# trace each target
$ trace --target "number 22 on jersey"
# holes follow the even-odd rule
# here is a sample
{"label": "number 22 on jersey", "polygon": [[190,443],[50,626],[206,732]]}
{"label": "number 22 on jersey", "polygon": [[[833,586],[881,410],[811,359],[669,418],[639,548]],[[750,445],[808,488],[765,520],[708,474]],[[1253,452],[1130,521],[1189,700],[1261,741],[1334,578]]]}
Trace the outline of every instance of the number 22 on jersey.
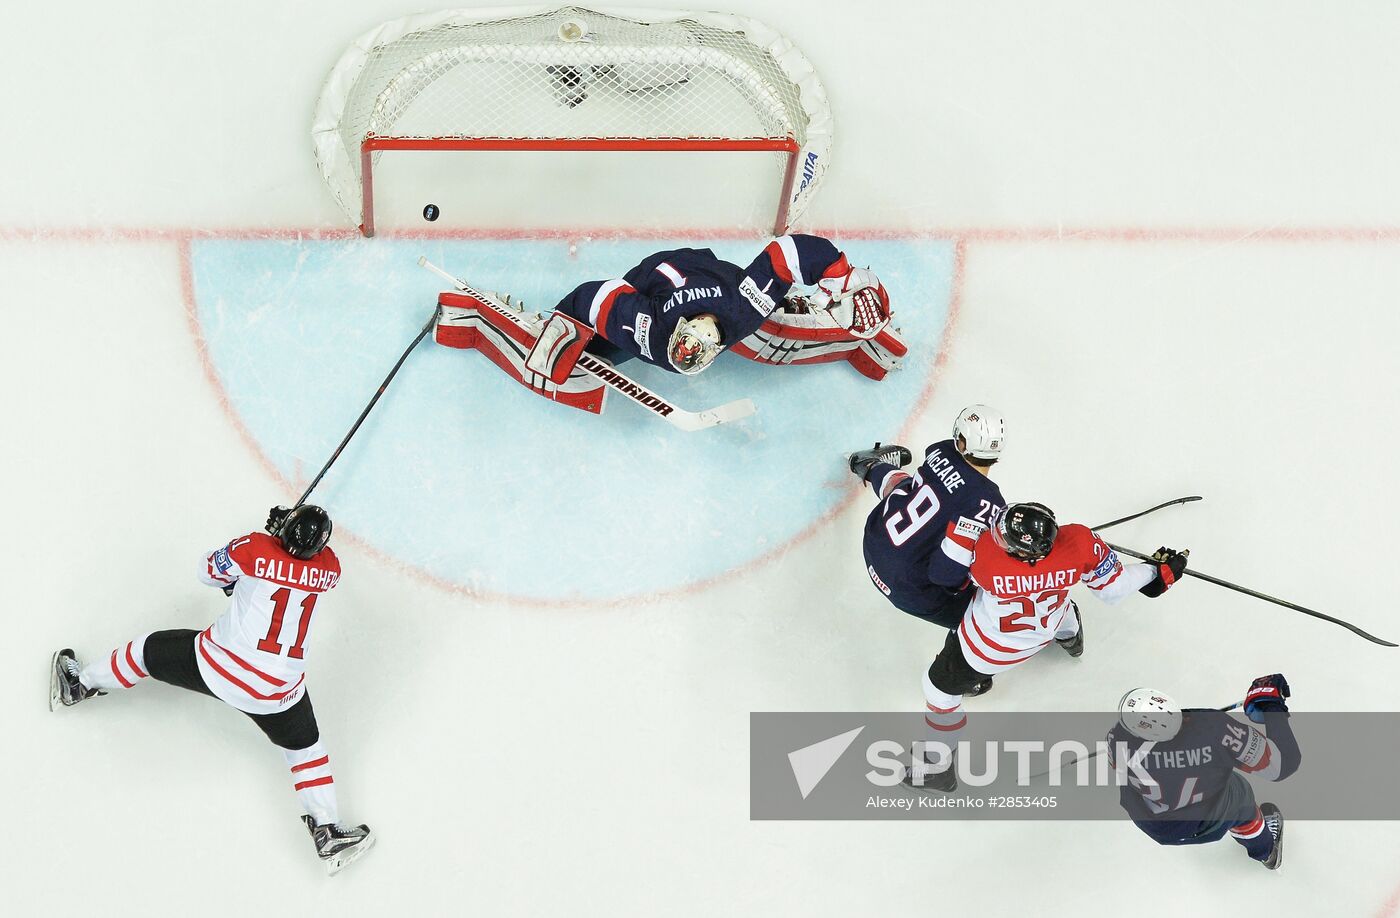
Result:
{"label": "number 22 on jersey", "polygon": [[[266,636],[257,642],[257,650],[276,655],[281,655],[283,646],[279,641],[285,616],[291,599],[292,590],[283,586],[270,595],[274,605],[270,626]],[[290,658],[303,659],[304,643],[308,634],[310,621],[319,593],[306,593],[300,603],[301,613],[298,622],[295,643],[288,649],[287,654]]]}
{"label": "number 22 on jersey", "polygon": [[1034,618],[1038,619],[1040,628],[1047,630],[1051,616],[1063,606],[1068,596],[1068,590],[1052,590],[1043,592],[1033,598],[1028,596],[1014,597],[999,601],[997,605],[1015,607],[1017,610],[999,618],[999,627],[1003,634],[1035,629],[1035,624],[1025,620]]}

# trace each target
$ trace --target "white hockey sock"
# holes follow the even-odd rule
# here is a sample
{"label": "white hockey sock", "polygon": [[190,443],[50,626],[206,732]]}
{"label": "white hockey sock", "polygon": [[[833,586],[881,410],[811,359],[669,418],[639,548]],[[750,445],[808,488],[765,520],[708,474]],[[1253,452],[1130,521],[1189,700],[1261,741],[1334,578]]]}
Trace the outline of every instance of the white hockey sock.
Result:
{"label": "white hockey sock", "polygon": [[79,678],[81,684],[88,689],[101,689],[107,691],[130,688],[148,678],[144,657],[144,648],[148,634],[113,650],[108,656],[100,658],[82,667]]}
{"label": "white hockey sock", "polygon": [[1078,634],[1080,627],[1077,604],[1068,610],[1055,633],[1055,640],[1068,640]]}
{"label": "white hockey sock", "polygon": [[332,773],[325,748],[320,741],[302,750],[282,750],[291,772],[298,799],[306,813],[311,816],[317,825],[338,822],[338,808]]}
{"label": "white hockey sock", "polygon": [[947,694],[934,686],[926,670],[923,677],[923,690],[925,699],[926,749],[924,757],[930,773],[942,773],[953,765],[952,755],[944,756],[936,744],[942,744],[950,750],[956,749],[957,740],[966,724],[966,715],[961,706],[963,696]]}

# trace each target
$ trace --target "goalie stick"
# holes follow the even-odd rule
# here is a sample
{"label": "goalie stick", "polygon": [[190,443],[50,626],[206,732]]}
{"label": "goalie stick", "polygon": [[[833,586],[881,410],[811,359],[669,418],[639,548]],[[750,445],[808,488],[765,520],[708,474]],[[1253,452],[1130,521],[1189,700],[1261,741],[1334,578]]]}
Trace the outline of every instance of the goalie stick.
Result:
{"label": "goalie stick", "polygon": [[[695,431],[746,418],[755,413],[756,407],[752,400],[747,398],[732,401],[715,407],[693,412],[680,408],[592,355],[585,352],[579,358],[577,366],[622,395],[681,430]],[[484,301],[489,301],[486,296],[420,255],[418,264],[443,278],[461,292]]]}

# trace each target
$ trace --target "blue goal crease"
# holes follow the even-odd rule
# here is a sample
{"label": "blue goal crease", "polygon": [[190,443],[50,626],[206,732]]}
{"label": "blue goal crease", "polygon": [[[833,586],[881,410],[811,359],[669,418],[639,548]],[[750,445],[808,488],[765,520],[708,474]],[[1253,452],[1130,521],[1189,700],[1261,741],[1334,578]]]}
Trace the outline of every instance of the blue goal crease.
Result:
{"label": "blue goal crease", "polygon": [[[920,398],[946,329],[955,254],[949,241],[881,239],[846,244],[851,263],[872,266],[891,293],[897,324],[911,347],[903,370],[876,384],[843,363],[813,367],[766,367],[729,354],[703,376],[686,378],[629,362],[626,372],[690,409],[752,396],[760,413],[735,425],[691,433],[676,430],[611,395],[602,417],[554,404],[525,390],[477,353],[422,343],[315,495],[343,526],[389,556],[463,588],[527,598],[601,600],[674,589],[735,569],[794,538],[843,498],[844,453],[900,431]],[[569,242],[561,239],[483,241],[198,239],[191,244],[196,310],[211,362],[230,404],[270,462],[289,480],[308,480],[328,457],[400,353],[430,314],[443,283],[415,264],[420,253],[480,287],[509,292],[542,313],[582,280],[615,277],[653,251],[682,245],[711,246],[721,258],[745,265],[758,251],[759,242],[675,240]]]}

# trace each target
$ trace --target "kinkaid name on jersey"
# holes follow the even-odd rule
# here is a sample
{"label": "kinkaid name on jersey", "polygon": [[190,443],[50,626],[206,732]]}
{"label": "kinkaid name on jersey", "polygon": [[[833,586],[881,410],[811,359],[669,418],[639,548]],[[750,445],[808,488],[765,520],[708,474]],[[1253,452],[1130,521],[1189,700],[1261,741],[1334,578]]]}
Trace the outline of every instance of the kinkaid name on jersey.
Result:
{"label": "kinkaid name on jersey", "polygon": [[1061,569],[1040,573],[1009,575],[993,575],[991,592],[1000,596],[1027,593],[1050,589],[1066,589],[1079,582],[1080,572],[1073,569]]}
{"label": "kinkaid name on jersey", "polygon": [[271,558],[257,557],[253,566],[252,575],[257,578],[314,591],[323,591],[331,589],[337,584],[340,575],[338,571],[327,570],[294,561]]}

